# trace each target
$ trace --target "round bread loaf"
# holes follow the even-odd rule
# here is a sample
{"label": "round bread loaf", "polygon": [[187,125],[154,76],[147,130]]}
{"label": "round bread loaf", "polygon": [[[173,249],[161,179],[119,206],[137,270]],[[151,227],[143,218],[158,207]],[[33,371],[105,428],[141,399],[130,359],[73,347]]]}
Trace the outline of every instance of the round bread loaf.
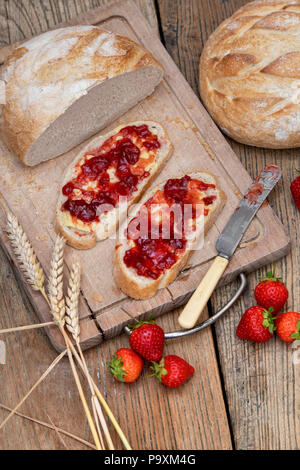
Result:
{"label": "round bread loaf", "polygon": [[6,103],[2,110],[1,130],[8,147],[26,164],[32,166],[66,152],[104,127],[153,92],[163,76],[163,69],[150,53],[141,46],[129,39],[94,26],[75,26],[50,31],[19,45],[12,54],[5,65],[0,77],[6,84]]}
{"label": "round bread loaf", "polygon": [[204,105],[223,132],[241,143],[269,148],[291,148],[300,146],[300,0],[259,0],[242,6],[233,16],[222,23],[210,37],[204,48],[200,63],[200,92]]}

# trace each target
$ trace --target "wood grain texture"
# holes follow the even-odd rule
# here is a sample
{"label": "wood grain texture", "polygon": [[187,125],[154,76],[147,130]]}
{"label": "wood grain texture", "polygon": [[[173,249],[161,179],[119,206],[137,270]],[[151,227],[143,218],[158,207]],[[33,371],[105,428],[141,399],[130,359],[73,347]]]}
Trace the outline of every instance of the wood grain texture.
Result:
{"label": "wood grain texture", "polygon": [[[262,346],[240,341],[234,335],[235,329],[244,310],[255,303],[253,291],[260,276],[272,267],[268,267],[248,277],[249,286],[245,295],[215,327],[218,354],[222,370],[236,449],[296,449],[300,447],[300,384],[299,365],[292,364],[292,348],[275,339]],[[229,0],[225,2],[220,0],[187,0],[183,2],[174,2],[170,0],[159,0],[159,11],[167,49],[194,89],[198,94],[198,68],[201,51],[206,40],[220,22],[229,16],[238,8],[248,2],[241,0]],[[299,311],[300,295],[299,269],[300,253],[298,232],[300,221],[300,215],[292,202],[289,187],[299,163],[299,150],[274,151],[244,146],[227,138],[229,143],[253,178],[262,167],[271,164],[278,164],[283,169],[283,180],[269,198],[269,202],[283,223],[291,239],[292,245],[292,253],[277,264],[277,273],[285,280],[290,292],[287,309]],[[213,296],[211,303],[212,311],[216,311],[229,300],[236,286],[221,287]]]}
{"label": "wood grain texture", "polygon": [[[137,384],[129,386],[117,383],[106,372],[106,362],[115,352],[117,348],[128,344],[128,339],[123,335],[87,352],[86,356],[89,368],[118,419],[133,448],[138,449],[230,449],[232,444],[228,425],[211,331],[207,330],[195,338],[168,343],[166,350],[183,356],[196,366],[196,375],[186,386],[177,391],[167,390],[152,380],[146,378],[147,368]],[[55,354],[41,329],[5,336],[7,350],[7,364],[0,367],[0,401],[9,406],[14,406],[52,361]],[[68,362],[64,359],[22,408],[23,413],[48,421],[47,413],[56,425],[91,440]],[[52,27],[60,21],[65,21],[81,12],[104,3],[100,1],[86,2],[80,1],[50,2],[46,0],[22,2],[0,0],[1,30],[1,41],[6,44],[22,39]],[[12,270],[4,254],[0,251],[0,285],[3,295],[0,299],[0,327],[6,328],[35,322],[36,318],[24,292],[19,288]],[[15,416],[0,434],[0,449],[61,449],[61,443],[53,431],[42,429]],[[176,312],[164,316],[159,322],[167,331],[176,329]],[[155,25],[153,1],[138,1],[151,23]],[[67,445],[72,449],[82,448],[75,442],[66,438]],[[0,409],[0,421],[8,414]],[[118,441],[112,429],[113,440]]]}

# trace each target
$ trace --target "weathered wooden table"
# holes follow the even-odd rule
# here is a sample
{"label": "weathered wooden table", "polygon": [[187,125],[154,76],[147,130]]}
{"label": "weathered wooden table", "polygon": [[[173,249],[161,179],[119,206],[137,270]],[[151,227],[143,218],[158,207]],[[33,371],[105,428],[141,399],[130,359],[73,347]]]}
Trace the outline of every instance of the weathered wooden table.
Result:
{"label": "weathered wooden table", "polygon": [[[275,339],[264,345],[242,342],[235,337],[235,328],[243,311],[254,303],[253,290],[260,274],[267,272],[267,268],[248,277],[248,288],[242,299],[211,329],[207,329],[195,336],[168,342],[166,351],[182,355],[196,367],[195,377],[185,386],[177,390],[169,390],[144,377],[130,386],[116,383],[106,371],[106,362],[118,348],[129,344],[125,335],[104,343],[86,353],[89,368],[95,379],[99,378],[100,386],[132,445],[136,449],[300,449],[300,366],[292,363],[292,348]],[[219,23],[247,1],[240,0],[135,0],[149,22],[156,30],[165,46],[197,94],[198,92],[198,63],[203,44]],[[299,164],[298,150],[274,151],[247,147],[230,141],[231,145],[253,177],[262,166],[274,163],[282,167],[284,176],[269,201],[284,224],[292,242],[292,253],[277,265],[277,271],[287,283],[290,293],[287,309],[299,311],[300,293],[299,271],[300,249],[297,234],[300,223],[300,215],[291,200],[289,185]],[[106,4],[109,0],[0,0],[0,45],[6,45],[42,32],[85,11]],[[7,365],[0,365],[0,403],[13,407],[53,360],[56,354],[42,330],[6,335]],[[56,425],[91,440],[68,362],[64,360],[58,366],[22,407],[21,412],[45,421],[52,420]],[[0,329],[36,322],[36,317],[4,253],[0,250]],[[18,417],[13,417],[0,434],[0,449],[59,449],[63,447],[56,433]],[[216,290],[209,305],[209,312],[215,311],[229,299],[236,288],[234,284]],[[167,331],[177,329],[176,320],[179,312],[175,311],[160,317],[159,322]],[[75,441],[65,438],[69,449],[82,449]],[[8,413],[0,408],[0,422]]]}

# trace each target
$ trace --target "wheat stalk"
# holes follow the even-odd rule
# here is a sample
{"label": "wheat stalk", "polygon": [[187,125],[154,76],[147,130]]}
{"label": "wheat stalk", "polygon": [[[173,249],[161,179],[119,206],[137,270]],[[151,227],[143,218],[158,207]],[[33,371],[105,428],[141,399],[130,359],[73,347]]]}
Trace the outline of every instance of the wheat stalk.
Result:
{"label": "wheat stalk", "polygon": [[66,310],[65,323],[66,327],[71,334],[75,342],[81,358],[84,367],[84,371],[87,379],[92,396],[91,398],[92,402],[92,408],[96,425],[102,446],[104,448],[104,443],[102,438],[102,434],[100,429],[99,422],[100,421],[107,442],[110,449],[114,450],[113,443],[99,402],[96,396],[90,374],[81,348],[80,343],[80,329],[78,309],[80,290],[81,267],[79,262],[73,263],[70,275],[68,290],[68,294],[66,298]]}
{"label": "wheat stalk", "polygon": [[65,239],[59,236],[57,236],[55,243],[52,257],[51,262],[49,280],[48,288],[51,310],[54,320],[60,324],[64,326],[65,318],[65,302],[63,292],[63,264],[64,266],[63,256],[65,243]]}
{"label": "wheat stalk", "polygon": [[35,291],[41,291],[44,297],[46,296],[44,285],[45,280],[45,276],[42,268],[27,237],[27,236],[17,219],[11,212],[7,210],[7,226],[6,230],[15,255],[25,275],[26,279]]}
{"label": "wheat stalk", "polygon": [[[45,276],[43,271],[25,232],[15,216],[8,209],[5,204],[4,206],[7,216],[7,232],[14,252],[18,260],[27,280],[34,290],[40,291],[50,307],[55,323],[57,323],[66,343],[68,355],[75,380],[93,435],[95,442],[97,441],[96,447],[100,449],[100,443],[97,439],[97,434],[91,419],[73,359],[72,352],[87,379],[92,390],[101,403],[127,450],[132,450],[123,432],[95,383],[89,373],[81,348],[79,350],[80,356],[66,334],[64,328],[66,308],[63,292],[63,250],[65,241],[62,237],[57,237],[55,244],[51,265],[49,281],[49,298],[46,292],[44,285],[45,281]],[[107,427],[107,433],[106,437],[110,448],[113,449],[113,445],[111,441]],[[94,408],[102,411],[99,402],[94,402]],[[80,334],[80,329],[78,332],[74,331],[78,338],[78,343],[80,348],[79,338]],[[68,303],[67,308],[72,308],[72,304]],[[103,427],[105,431],[106,424],[104,419]],[[3,422],[0,428],[4,426]],[[72,297],[71,293],[68,298]],[[68,326],[72,326],[69,322]],[[15,410],[11,413],[14,414]]]}
{"label": "wheat stalk", "polygon": [[3,334],[5,334],[13,332],[29,330],[42,328],[53,325],[56,323],[52,321],[49,322],[47,322],[39,324],[34,324],[23,326],[16,327],[5,329],[1,329],[0,331],[0,335]]}
{"label": "wheat stalk", "polygon": [[59,356],[57,356],[50,366],[47,369],[38,380],[31,388],[21,400],[3,421],[0,426],[0,431],[4,426],[10,419],[20,407],[32,393],[37,387],[49,374],[52,370],[59,362],[64,356],[68,350],[64,350]]}
{"label": "wheat stalk", "polygon": [[76,368],[70,347],[70,343],[64,328],[66,316],[66,306],[63,291],[63,278],[64,256],[65,239],[58,235],[55,242],[51,263],[48,288],[51,311],[54,319],[57,323],[65,341],[69,360],[73,374],[83,406],[96,446],[98,450],[102,449],[98,434],[87,404],[79,377]]}
{"label": "wheat stalk", "polygon": [[[17,411],[15,411],[15,415],[32,422],[38,424],[51,430],[55,431],[55,427],[59,433],[63,434],[68,437],[73,439],[90,448],[94,450],[96,449],[94,445],[78,436],[75,435],[63,429],[37,419],[31,417],[21,413]],[[9,412],[13,409],[1,403],[0,404],[0,408]]]}
{"label": "wheat stalk", "polygon": [[[127,451],[132,449],[125,435],[108,405],[96,384],[92,378],[91,379],[92,384],[97,397],[105,410],[109,418],[120,438],[124,445]],[[85,368],[81,358],[77,352],[72,342],[69,342],[70,347],[72,352],[78,363],[83,373],[86,375]]]}

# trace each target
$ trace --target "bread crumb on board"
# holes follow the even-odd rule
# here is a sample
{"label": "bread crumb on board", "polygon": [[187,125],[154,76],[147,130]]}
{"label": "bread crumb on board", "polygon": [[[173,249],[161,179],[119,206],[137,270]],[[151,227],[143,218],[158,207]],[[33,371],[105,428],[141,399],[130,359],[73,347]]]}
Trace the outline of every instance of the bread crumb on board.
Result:
{"label": "bread crumb on board", "polygon": [[95,301],[100,303],[104,300],[103,299],[99,294],[95,292],[92,297],[94,301],[95,299]]}
{"label": "bread crumb on board", "polygon": [[38,236],[34,237],[37,239],[35,240],[42,241],[48,241],[48,236],[46,235],[42,236]]}

